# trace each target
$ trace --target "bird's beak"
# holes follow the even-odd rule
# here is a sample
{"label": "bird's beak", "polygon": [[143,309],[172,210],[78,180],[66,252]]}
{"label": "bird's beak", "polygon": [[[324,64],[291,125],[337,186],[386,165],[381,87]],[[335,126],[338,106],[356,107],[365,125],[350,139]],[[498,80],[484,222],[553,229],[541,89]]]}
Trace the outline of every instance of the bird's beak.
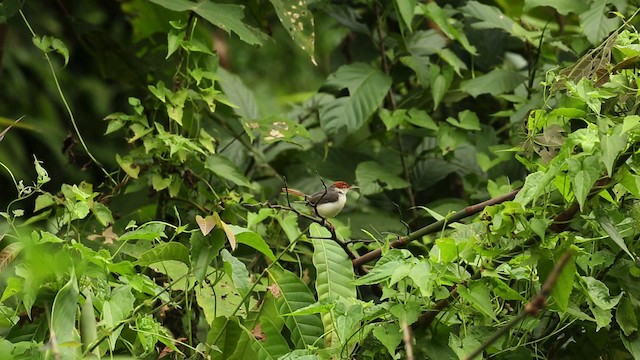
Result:
{"label": "bird's beak", "polygon": [[348,189],[351,190],[359,189],[359,186],[352,186]]}

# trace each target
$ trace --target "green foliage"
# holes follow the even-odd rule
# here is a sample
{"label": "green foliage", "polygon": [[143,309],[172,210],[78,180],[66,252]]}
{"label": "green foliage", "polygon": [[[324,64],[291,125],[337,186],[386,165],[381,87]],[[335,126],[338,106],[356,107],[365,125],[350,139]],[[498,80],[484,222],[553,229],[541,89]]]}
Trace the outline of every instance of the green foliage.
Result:
{"label": "green foliage", "polygon": [[[637,358],[640,353],[638,332],[640,177],[637,154],[640,138],[637,9],[623,1],[423,2],[414,1],[348,2],[275,0],[234,4],[206,1],[134,0],[114,6],[95,1],[64,4],[12,1],[0,3],[0,42],[4,43],[3,80],[7,89],[1,108],[0,159],[3,183],[0,231],[0,358],[71,358],[98,357],[250,359],[308,359],[465,358],[479,348],[479,358]],[[337,219],[314,219],[314,212],[279,193],[284,186],[307,192],[320,190],[338,179],[359,185]],[[426,231],[435,218],[445,225]],[[369,264],[352,258],[369,253]],[[492,198],[491,206],[468,206]],[[571,252],[562,270],[556,265]]]}

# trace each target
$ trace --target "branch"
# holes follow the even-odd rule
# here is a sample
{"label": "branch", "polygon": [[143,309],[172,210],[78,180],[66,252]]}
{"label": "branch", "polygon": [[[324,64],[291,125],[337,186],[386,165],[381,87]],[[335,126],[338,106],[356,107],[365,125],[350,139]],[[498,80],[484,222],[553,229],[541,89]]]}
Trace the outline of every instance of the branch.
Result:
{"label": "branch", "polygon": [[[485,207],[502,203],[503,202],[513,200],[520,189],[512,191],[509,193],[468,207],[446,218],[431,224],[400,238],[397,240],[389,244],[389,248],[396,248],[401,247],[414,240],[418,239],[427,234],[438,231],[450,223],[459,221],[465,218],[483,211]],[[353,265],[358,267],[380,257],[382,252],[381,248],[373,250],[353,260]]]}
{"label": "branch", "polygon": [[514,318],[510,320],[508,324],[497,331],[477,349],[465,357],[465,360],[469,360],[474,358],[479,355],[493,343],[515,326],[519,321],[523,319],[528,315],[535,316],[546,304],[547,299],[550,295],[561,272],[573,254],[571,250],[568,250],[558,262],[543,285],[539,294],[535,296],[525,305],[524,310]]}

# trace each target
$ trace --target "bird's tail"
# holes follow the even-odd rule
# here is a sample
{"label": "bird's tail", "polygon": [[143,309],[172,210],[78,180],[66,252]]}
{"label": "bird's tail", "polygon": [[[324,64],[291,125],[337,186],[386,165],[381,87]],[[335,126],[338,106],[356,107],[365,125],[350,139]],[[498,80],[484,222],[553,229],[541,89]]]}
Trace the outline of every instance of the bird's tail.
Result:
{"label": "bird's tail", "polygon": [[288,188],[284,188],[283,187],[282,192],[286,192],[292,195],[302,197],[304,198],[305,196],[305,194],[300,191],[293,189]]}

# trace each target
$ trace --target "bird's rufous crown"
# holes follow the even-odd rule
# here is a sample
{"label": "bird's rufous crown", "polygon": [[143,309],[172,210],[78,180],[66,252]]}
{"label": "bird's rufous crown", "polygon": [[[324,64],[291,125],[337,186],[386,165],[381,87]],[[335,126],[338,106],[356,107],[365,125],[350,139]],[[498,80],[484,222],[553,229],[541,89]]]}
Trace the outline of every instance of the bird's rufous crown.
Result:
{"label": "bird's rufous crown", "polygon": [[344,181],[337,181],[332,185],[336,188],[345,189],[347,189],[351,188],[351,185]]}

